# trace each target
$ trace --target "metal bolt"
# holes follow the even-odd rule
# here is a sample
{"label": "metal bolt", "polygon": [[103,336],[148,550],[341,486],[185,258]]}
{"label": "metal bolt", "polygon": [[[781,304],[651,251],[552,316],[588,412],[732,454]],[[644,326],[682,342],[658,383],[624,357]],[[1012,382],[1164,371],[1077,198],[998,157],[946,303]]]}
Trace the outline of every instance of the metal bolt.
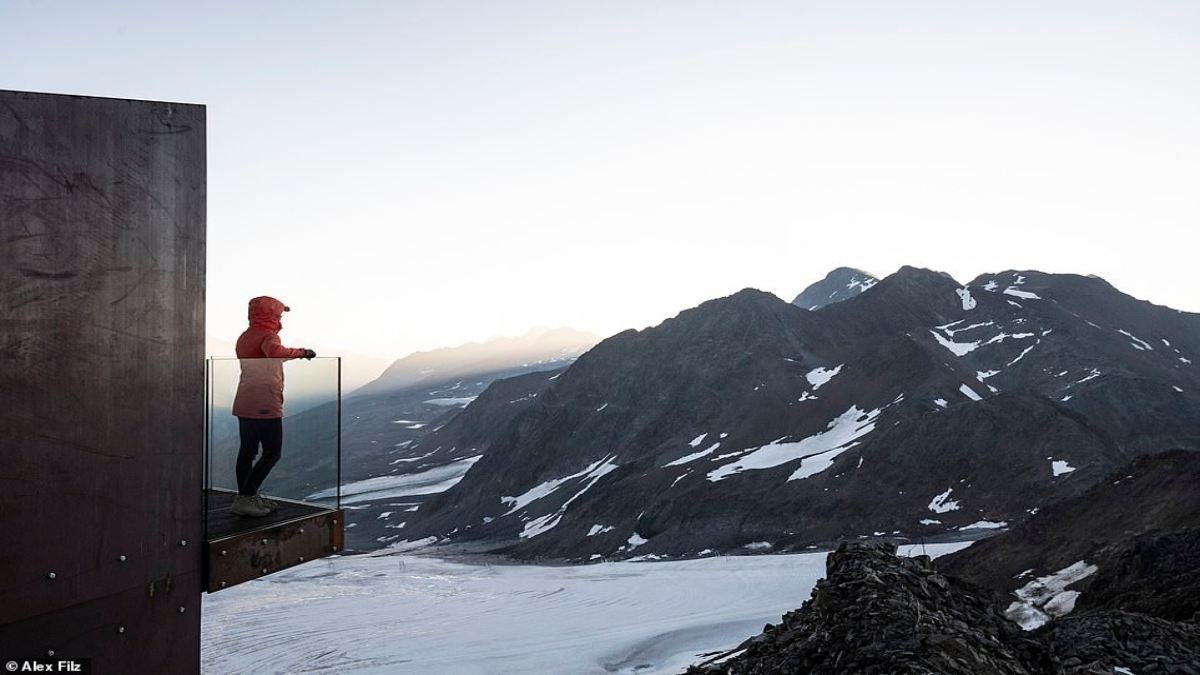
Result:
{"label": "metal bolt", "polygon": [[265,575],[267,573],[267,569],[266,568],[262,568],[261,573]]}
{"label": "metal bolt", "polygon": [[298,562],[304,562],[304,557],[300,556],[302,557],[298,557]]}
{"label": "metal bolt", "polygon": [[179,546],[184,547],[187,545],[187,540],[185,539],[181,539],[179,543]]}
{"label": "metal bolt", "polygon": [[118,561],[121,562],[126,562],[127,560],[127,556],[123,554],[118,557]]}
{"label": "metal bolt", "polygon": [[338,524],[338,520],[337,519],[333,519],[332,522],[332,524],[336,525]]}
{"label": "metal bolt", "polygon": [[124,626],[119,626],[117,629],[117,634],[121,634],[125,633],[126,630]]}
{"label": "metal bolt", "polygon": [[269,541],[265,538],[261,540],[262,545],[266,545],[268,542]]}
{"label": "metal bolt", "polygon": [[221,550],[220,555],[223,557],[227,556],[227,551],[225,550]]}
{"label": "metal bolt", "polygon": [[299,534],[304,534],[305,531],[304,528],[299,528]]}
{"label": "metal bolt", "polygon": [[337,551],[338,549],[338,547],[336,546],[331,546],[331,550],[333,551]]}
{"label": "metal bolt", "polygon": [[50,571],[47,575],[47,579],[52,580],[56,579],[56,575],[55,572]]}
{"label": "metal bolt", "polygon": [[183,606],[179,606],[178,611],[181,614],[185,612],[186,608]]}
{"label": "metal bolt", "polygon": [[226,587],[227,583],[225,581],[221,581],[223,582],[220,582],[220,587],[222,588]]}

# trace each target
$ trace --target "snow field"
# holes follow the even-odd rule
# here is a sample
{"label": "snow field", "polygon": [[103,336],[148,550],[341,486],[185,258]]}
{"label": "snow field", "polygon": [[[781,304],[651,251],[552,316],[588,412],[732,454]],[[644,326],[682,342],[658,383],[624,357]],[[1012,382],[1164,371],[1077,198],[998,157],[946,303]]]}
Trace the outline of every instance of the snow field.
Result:
{"label": "snow field", "polygon": [[[703,653],[732,648],[801,604],[824,572],[825,553],[718,557],[669,562],[622,562],[567,566],[488,565],[417,556],[355,556],[317,561],[203,598],[202,669],[214,675],[293,673],[435,674],[530,674],[679,673]],[[966,547],[966,543],[927,545],[932,556]],[[908,555],[922,553],[918,546],[906,548]]]}

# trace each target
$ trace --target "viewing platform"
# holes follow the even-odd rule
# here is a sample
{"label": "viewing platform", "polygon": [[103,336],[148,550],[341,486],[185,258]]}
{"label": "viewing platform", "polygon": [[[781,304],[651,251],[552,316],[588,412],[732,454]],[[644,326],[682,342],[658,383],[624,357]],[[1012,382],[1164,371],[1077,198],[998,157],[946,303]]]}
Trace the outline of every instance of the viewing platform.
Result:
{"label": "viewing platform", "polygon": [[[317,358],[309,360],[210,358],[207,363],[206,467],[204,493],[204,549],[203,588],[214,592],[322,557],[336,554],[343,549],[345,518],[340,506],[340,442],[341,358]],[[232,409],[239,387],[254,387],[278,377],[284,380],[284,415],[281,421],[283,439],[281,456],[261,486],[259,495],[277,505],[270,513],[256,517],[235,514],[231,509],[238,493],[236,467],[242,442],[237,418]]]}

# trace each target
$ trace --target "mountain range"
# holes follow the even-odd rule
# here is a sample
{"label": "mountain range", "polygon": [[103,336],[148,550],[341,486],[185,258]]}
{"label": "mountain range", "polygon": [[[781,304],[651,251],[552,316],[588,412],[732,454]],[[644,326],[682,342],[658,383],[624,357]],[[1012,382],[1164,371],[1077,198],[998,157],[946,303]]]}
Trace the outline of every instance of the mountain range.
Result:
{"label": "mountain range", "polygon": [[399,391],[420,385],[427,386],[474,378],[478,379],[481,374],[508,372],[516,374],[522,371],[551,369],[567,364],[599,342],[599,338],[589,333],[568,328],[536,328],[518,336],[500,336],[481,343],[469,343],[453,347],[413,353],[392,363],[375,379],[351,394],[351,396],[366,396]]}
{"label": "mountain range", "polygon": [[1200,356],[1200,316],[1133,299],[1099,278],[1023,270],[986,274],[964,284],[943,273],[906,267],[879,281],[840,269],[802,294],[805,308],[751,288],[685,311],[657,326],[608,337],[559,371],[495,381],[471,403],[404,447],[389,449],[390,476],[418,482],[430,472],[453,473],[457,482],[404,513],[403,539],[455,543],[527,558],[590,559],[708,555],[714,552],[803,550],[854,537],[936,538],[975,537],[1023,520],[1049,504],[1081,494],[1132,458],[1178,447],[1200,447],[1200,380],[1192,361]]}

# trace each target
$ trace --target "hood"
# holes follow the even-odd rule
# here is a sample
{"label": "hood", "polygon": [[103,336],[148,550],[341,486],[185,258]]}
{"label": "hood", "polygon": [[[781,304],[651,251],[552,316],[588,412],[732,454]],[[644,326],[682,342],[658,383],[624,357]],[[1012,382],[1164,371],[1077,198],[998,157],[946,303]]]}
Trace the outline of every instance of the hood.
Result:
{"label": "hood", "polygon": [[281,319],[283,312],[291,310],[284,303],[270,296],[260,296],[249,301],[248,312],[249,325],[277,331],[282,329]]}

